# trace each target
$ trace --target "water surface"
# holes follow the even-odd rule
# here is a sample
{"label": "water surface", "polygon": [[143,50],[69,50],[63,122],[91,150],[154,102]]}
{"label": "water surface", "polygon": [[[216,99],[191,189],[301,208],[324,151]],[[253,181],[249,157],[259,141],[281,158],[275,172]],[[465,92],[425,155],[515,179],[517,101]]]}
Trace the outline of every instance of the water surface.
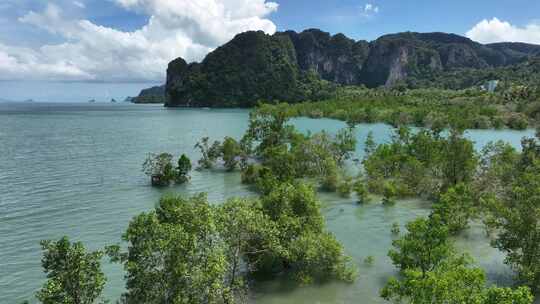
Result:
{"label": "water surface", "polygon": [[[104,104],[46,104],[38,103],[16,104],[0,104],[0,303],[17,303],[27,299],[35,302],[33,295],[44,281],[40,263],[41,253],[38,242],[43,239],[57,239],[64,235],[84,242],[89,249],[96,249],[118,242],[130,219],[138,213],[152,209],[160,196],[167,192],[187,194],[207,191],[211,202],[219,203],[230,197],[252,195],[240,182],[240,176],[236,173],[194,171],[190,184],[163,189],[152,188],[140,170],[147,153],[167,151],[177,156],[186,152],[194,161],[199,157],[193,146],[201,137],[208,136],[212,139],[220,139],[227,135],[239,138],[248,126],[248,110],[166,109],[158,105]],[[276,280],[257,284],[254,299],[256,303],[378,303],[383,301],[378,297],[379,290],[394,269],[386,255],[393,239],[389,229],[394,221],[404,225],[407,221],[429,213],[429,204],[413,200],[403,201],[392,208],[386,208],[376,203],[365,206],[355,205],[354,198],[343,199],[327,194],[321,194],[325,215],[330,229],[344,245],[361,270],[359,280],[353,284],[329,284],[304,288],[293,288],[285,281]],[[508,283],[511,273],[502,263],[503,255],[490,247],[479,226],[475,227],[457,241],[458,247],[473,254],[487,271],[491,280]],[[503,139],[517,146],[523,136],[532,136],[534,131],[470,131],[467,136],[476,141],[478,149],[491,140]],[[124,289],[123,274],[121,266],[104,263],[104,269],[108,278],[105,293],[106,298],[116,300]],[[383,123],[357,126],[359,158],[368,132],[372,130],[378,143],[389,140],[392,130]],[[336,131],[345,126],[342,122],[326,119],[313,120],[301,118],[293,122],[302,131]],[[364,258],[371,255],[376,259],[370,267],[363,264]]]}

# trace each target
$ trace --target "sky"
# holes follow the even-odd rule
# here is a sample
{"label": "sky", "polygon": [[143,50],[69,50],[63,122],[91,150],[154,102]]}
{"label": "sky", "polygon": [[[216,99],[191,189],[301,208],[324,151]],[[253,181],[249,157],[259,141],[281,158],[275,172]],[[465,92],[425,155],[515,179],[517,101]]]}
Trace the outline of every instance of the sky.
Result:
{"label": "sky", "polygon": [[[209,52],[241,32],[249,30],[260,30],[270,33],[290,29],[298,31],[309,28],[319,28],[333,34],[341,32],[354,39],[373,40],[384,34],[406,31],[430,32],[439,31],[460,34],[482,43],[505,41],[518,41],[540,44],[540,0],[460,0],[444,1],[422,0],[204,0],[0,0],[0,99],[50,99],[81,100],[98,95],[102,98],[136,95],[139,89],[164,82],[167,64],[174,58],[182,57],[189,61],[199,61]],[[54,83],[55,93],[30,88],[47,87],[42,83]]]}

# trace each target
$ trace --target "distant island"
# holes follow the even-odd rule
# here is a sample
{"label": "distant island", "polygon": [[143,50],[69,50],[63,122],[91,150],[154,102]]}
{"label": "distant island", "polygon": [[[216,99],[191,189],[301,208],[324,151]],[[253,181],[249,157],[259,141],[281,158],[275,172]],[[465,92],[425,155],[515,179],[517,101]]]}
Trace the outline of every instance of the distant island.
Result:
{"label": "distant island", "polygon": [[165,90],[165,85],[160,86],[155,86],[147,89],[143,89],[137,97],[129,97],[125,100],[137,104],[164,104],[166,99]]}

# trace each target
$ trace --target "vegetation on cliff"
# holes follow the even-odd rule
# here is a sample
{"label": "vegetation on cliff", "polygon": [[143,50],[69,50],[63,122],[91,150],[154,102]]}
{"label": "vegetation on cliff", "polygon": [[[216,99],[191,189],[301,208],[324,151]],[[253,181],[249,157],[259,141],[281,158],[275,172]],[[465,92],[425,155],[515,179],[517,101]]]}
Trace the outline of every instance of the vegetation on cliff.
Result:
{"label": "vegetation on cliff", "polygon": [[187,64],[183,59],[177,59],[169,64],[167,82],[168,106],[207,106],[250,107],[255,105],[260,100],[285,100],[294,102],[320,99],[318,95],[326,87],[333,87],[330,83],[321,80],[311,73],[299,69],[293,44],[286,36],[280,35],[271,36],[261,32],[247,32],[238,35],[231,41],[212,52],[200,63]]}
{"label": "vegetation on cliff", "polygon": [[314,29],[298,33],[290,31],[267,35],[262,32],[248,32],[237,35],[234,39],[207,55],[201,63],[186,63],[181,57],[173,61],[168,66],[166,90],[168,106],[252,107],[260,101],[271,102],[279,101],[293,103],[304,101],[325,100],[335,96],[336,86],[346,85],[410,89],[421,88],[435,88],[459,90],[479,86],[490,80],[501,80],[507,85],[537,85],[540,73],[536,56],[540,56],[540,46],[508,43],[489,45],[483,45],[457,35],[441,33],[401,33],[384,36],[372,42],[351,40],[342,34],[333,35]]}

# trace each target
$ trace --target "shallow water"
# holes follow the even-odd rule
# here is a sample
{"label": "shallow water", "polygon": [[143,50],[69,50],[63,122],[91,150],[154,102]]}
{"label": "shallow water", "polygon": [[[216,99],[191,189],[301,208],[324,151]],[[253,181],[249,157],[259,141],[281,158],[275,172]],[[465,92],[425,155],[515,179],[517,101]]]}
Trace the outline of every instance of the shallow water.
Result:
{"label": "shallow water", "polygon": [[[194,161],[198,157],[193,145],[204,135],[216,140],[228,135],[239,137],[247,127],[248,111],[242,110],[167,109],[152,105],[110,104],[34,104],[0,104],[0,303],[17,303],[27,299],[35,302],[33,295],[45,280],[40,265],[39,241],[43,239],[57,239],[64,235],[84,242],[88,248],[95,249],[118,242],[129,221],[134,215],[152,208],[161,195],[167,192],[187,194],[207,191],[210,201],[218,203],[229,197],[252,195],[240,182],[239,174],[219,172],[193,172],[190,184],[164,189],[151,188],[141,170],[141,165],[148,152],[168,151],[176,155],[187,153]],[[353,284],[329,284],[304,288],[291,288],[287,282],[278,280],[258,284],[254,298],[257,303],[382,303],[378,295],[379,289],[394,270],[386,255],[392,240],[390,228],[394,221],[404,225],[407,221],[429,213],[429,204],[417,201],[403,201],[392,208],[386,208],[376,203],[358,207],[353,199],[342,199],[333,195],[321,194],[329,229],[343,242],[347,251],[359,266],[360,274],[359,280]],[[498,282],[509,282],[511,273],[502,263],[503,255],[490,247],[479,226],[475,227],[457,241],[458,247],[471,253],[487,271],[491,280]],[[504,139],[518,146],[522,136],[532,136],[534,131],[469,131],[468,136],[477,142],[478,149],[490,140]],[[108,278],[105,293],[106,298],[113,300],[118,298],[124,287],[122,268],[105,262],[104,269]],[[300,130],[315,132],[324,129],[333,133],[346,125],[342,122],[325,119],[316,120],[300,118],[293,121]],[[388,141],[392,128],[382,124],[357,126],[359,158],[368,132],[373,131],[377,142]],[[372,266],[363,265],[363,259],[370,255],[376,259]]]}

